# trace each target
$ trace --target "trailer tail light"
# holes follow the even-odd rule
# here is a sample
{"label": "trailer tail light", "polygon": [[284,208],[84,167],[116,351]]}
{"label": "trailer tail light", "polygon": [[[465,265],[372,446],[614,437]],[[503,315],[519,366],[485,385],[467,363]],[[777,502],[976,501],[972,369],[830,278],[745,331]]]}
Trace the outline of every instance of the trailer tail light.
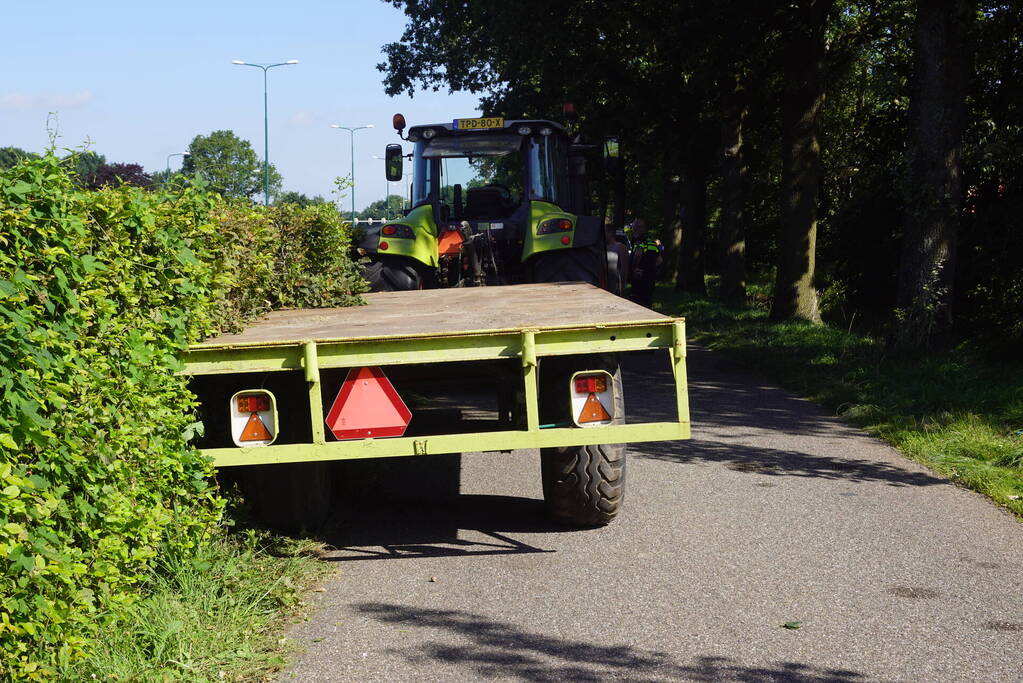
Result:
{"label": "trailer tail light", "polygon": [[278,418],[275,398],[271,392],[262,389],[241,391],[233,395],[230,401],[230,419],[232,438],[235,445],[248,447],[269,445],[276,441]]}
{"label": "trailer tail light", "polygon": [[615,416],[615,390],[612,376],[605,370],[577,372],[572,376],[569,389],[574,423],[580,427],[591,427],[611,424]]}

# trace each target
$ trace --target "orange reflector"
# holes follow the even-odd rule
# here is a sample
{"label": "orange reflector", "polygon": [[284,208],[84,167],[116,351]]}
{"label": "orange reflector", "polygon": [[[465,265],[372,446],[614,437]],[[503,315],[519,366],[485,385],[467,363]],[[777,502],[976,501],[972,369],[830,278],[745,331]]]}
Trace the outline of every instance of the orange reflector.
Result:
{"label": "orange reflector", "polygon": [[271,441],[273,437],[260,418],[258,414],[254,412],[250,416],[238,440],[243,442],[260,441]]}
{"label": "orange reflector", "polygon": [[607,411],[597,398],[596,394],[591,392],[588,397],[577,421],[581,423],[609,421],[612,419]]}

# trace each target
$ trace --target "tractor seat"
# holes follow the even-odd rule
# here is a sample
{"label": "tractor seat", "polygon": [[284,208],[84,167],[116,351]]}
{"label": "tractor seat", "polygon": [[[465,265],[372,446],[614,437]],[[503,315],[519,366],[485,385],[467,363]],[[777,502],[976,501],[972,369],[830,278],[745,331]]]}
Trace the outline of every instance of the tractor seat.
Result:
{"label": "tractor seat", "polygon": [[466,193],[466,205],[465,212],[467,218],[501,218],[508,212],[511,203],[507,191],[500,187],[490,186],[469,188]]}

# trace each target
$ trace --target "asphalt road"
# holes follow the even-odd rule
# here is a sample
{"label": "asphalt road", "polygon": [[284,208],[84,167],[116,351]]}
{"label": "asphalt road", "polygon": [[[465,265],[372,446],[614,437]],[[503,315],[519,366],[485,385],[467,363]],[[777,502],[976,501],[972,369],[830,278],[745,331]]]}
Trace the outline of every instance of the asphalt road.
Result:
{"label": "asphalt road", "polygon": [[[961,490],[817,407],[732,368],[714,354],[693,348],[689,358],[693,441],[635,445],[630,452],[627,502],[622,516],[605,529],[569,532],[547,523],[542,512],[537,452],[467,455],[461,458],[461,495],[424,502],[396,502],[340,526],[334,535],[336,572],[315,595],[312,616],[288,634],[301,651],[281,681],[614,680],[651,681],[1023,681],[1023,525],[975,493]],[[646,356],[625,375],[628,414],[656,415],[672,404],[655,382],[651,356]],[[458,475],[458,457],[438,463]]]}

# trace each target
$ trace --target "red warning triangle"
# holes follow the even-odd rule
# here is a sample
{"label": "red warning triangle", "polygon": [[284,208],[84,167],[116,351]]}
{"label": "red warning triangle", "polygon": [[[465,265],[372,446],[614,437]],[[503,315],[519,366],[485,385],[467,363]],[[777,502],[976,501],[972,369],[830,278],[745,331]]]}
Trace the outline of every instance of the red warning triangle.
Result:
{"label": "red warning triangle", "polygon": [[271,441],[273,437],[268,430],[257,413],[252,413],[238,440],[244,442],[253,441]]}
{"label": "red warning triangle", "polygon": [[377,367],[363,367],[350,370],[325,420],[327,426],[337,439],[389,437],[403,435],[411,418],[411,413],[381,369]]}
{"label": "red warning triangle", "polygon": [[590,392],[578,419],[578,423],[610,421],[612,418],[597,397],[595,393]]}

